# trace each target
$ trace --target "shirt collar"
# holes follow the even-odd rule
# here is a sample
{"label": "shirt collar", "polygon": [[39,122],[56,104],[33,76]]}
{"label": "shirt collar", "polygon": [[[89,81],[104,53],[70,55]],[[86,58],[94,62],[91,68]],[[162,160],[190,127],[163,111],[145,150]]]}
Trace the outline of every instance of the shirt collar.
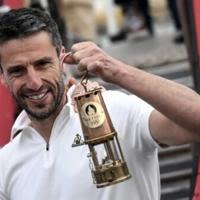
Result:
{"label": "shirt collar", "polygon": [[[30,126],[31,122],[25,110],[23,110],[16,119],[11,131],[11,135],[10,139],[12,140],[14,137],[16,133],[20,132],[24,129]],[[75,85],[72,86],[71,86],[67,92],[67,97],[68,101],[63,107],[61,111],[58,116],[61,114],[66,113],[67,113],[70,118],[73,112],[73,109],[71,104],[72,102],[71,96],[75,88]]]}

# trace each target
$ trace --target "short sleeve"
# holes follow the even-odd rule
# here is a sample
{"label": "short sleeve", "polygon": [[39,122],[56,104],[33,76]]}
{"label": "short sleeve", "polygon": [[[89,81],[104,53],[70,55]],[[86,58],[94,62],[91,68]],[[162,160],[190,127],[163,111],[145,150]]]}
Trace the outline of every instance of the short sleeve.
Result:
{"label": "short sleeve", "polygon": [[154,108],[150,105],[141,99],[136,96],[131,94],[131,95],[116,91],[110,91],[106,93],[108,94],[104,94],[104,99],[107,106],[113,122],[114,126],[117,130],[120,140],[124,140],[123,143],[128,145],[132,148],[136,149],[143,152],[150,152],[155,150],[159,146],[152,137],[149,128],[149,119],[152,112]]}
{"label": "short sleeve", "polygon": [[143,151],[150,152],[155,150],[155,148],[159,147],[158,143],[154,140],[151,134],[149,126],[149,120],[151,115],[154,108],[150,105],[141,99],[135,96],[131,95],[130,98],[133,99],[134,99],[134,106],[135,108],[130,109],[129,117],[128,121],[129,120],[128,124],[129,130],[134,130],[133,141],[136,148]]}

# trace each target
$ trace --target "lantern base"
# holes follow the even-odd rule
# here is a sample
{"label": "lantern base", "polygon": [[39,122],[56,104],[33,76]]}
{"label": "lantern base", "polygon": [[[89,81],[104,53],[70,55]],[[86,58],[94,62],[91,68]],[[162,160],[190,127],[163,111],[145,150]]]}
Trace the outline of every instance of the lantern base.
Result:
{"label": "lantern base", "polygon": [[100,188],[118,183],[126,180],[132,177],[131,176],[129,173],[126,162],[122,162],[119,160],[120,161],[115,161],[115,163],[101,165],[97,170],[93,170],[92,173],[94,180],[95,183],[97,188]]}

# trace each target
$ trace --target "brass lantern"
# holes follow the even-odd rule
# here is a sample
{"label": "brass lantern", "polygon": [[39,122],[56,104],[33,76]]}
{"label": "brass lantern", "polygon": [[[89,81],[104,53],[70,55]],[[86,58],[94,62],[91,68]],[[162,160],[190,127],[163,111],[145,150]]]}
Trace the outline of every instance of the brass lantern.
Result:
{"label": "brass lantern", "polygon": [[[84,87],[85,91],[83,93],[79,94],[74,97],[79,115],[84,138],[84,144],[88,145],[90,151],[89,155],[90,159],[90,166],[93,179],[98,189],[99,188],[111,185],[120,182],[124,181],[130,178],[131,176],[129,173],[128,168],[126,163],[118,140],[117,133],[114,128],[102,96],[101,87],[95,88],[91,90],[87,91],[87,81],[84,85],[82,80],[81,83]],[[102,147],[104,152],[102,155]]]}

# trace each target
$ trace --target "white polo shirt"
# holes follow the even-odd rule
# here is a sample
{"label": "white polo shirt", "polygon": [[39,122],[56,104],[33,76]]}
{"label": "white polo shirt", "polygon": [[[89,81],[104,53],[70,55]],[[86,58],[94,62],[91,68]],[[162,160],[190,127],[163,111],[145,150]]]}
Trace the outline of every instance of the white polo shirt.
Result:
{"label": "white polo shirt", "polygon": [[46,150],[46,143],[36,130],[29,126],[30,122],[24,110],[17,119],[13,128],[13,132],[22,129],[21,133],[7,145],[0,150],[0,200],[122,200],[126,199],[131,200],[160,200],[160,183],[159,168],[157,154],[157,144],[152,138],[148,128],[150,114],[153,108],[137,97],[133,95],[128,95],[115,91],[105,91],[103,94],[106,105],[114,126],[117,132],[124,156],[131,174],[132,178],[124,182],[115,185],[97,189],[93,182],[89,166],[89,162],[87,155],[89,152],[87,145],[76,147],[71,146],[75,136],[78,133],[82,135],[78,114],[74,112],[70,102],[65,105],[55,121],[53,126],[49,143],[49,151]]}

